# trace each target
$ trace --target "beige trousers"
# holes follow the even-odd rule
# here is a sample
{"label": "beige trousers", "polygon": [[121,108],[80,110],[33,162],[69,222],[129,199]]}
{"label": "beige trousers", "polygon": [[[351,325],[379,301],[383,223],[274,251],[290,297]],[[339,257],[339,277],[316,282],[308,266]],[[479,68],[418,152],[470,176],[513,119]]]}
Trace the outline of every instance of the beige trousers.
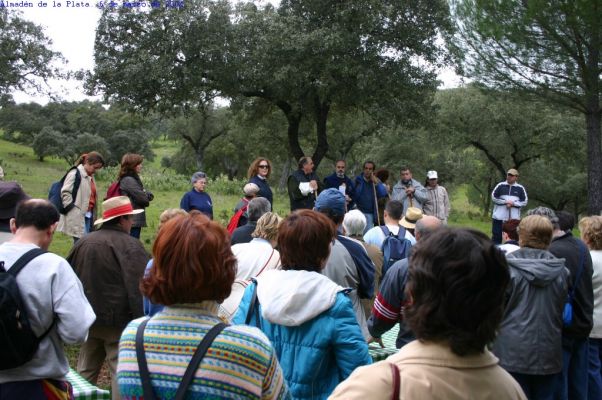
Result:
{"label": "beige trousers", "polygon": [[121,400],[116,378],[116,373],[118,358],[118,351],[119,341],[122,331],[118,328],[102,326],[92,326],[89,331],[88,337],[85,343],[81,346],[77,363],[77,372],[84,378],[95,385],[104,362],[106,358],[111,377],[111,388],[112,400]]}

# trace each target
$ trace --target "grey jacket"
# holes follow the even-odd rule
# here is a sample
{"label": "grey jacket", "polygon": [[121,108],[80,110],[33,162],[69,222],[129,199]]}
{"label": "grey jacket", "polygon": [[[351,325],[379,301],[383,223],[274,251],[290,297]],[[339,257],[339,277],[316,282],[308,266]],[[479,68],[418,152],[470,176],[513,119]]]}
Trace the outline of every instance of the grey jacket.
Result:
{"label": "grey jacket", "polygon": [[393,187],[392,192],[391,199],[401,201],[404,207],[404,216],[409,206],[418,208],[422,210],[424,205],[429,199],[427,191],[425,187],[416,180],[412,178],[411,184],[407,185],[414,187],[415,191],[412,199],[408,198],[405,191],[406,186],[400,181]]}
{"label": "grey jacket", "polygon": [[[132,176],[123,176],[120,181],[120,189],[123,195],[128,196],[134,209],[143,209],[149,206],[150,202],[152,199],[152,194],[144,190],[142,183],[139,178]],[[146,212],[134,215],[133,227],[143,227],[147,226],[146,221]]]}
{"label": "grey jacket", "polygon": [[529,248],[521,248],[507,256],[511,279],[507,289],[505,310],[498,336],[493,346],[493,351],[500,360],[500,365],[509,372],[537,375],[553,374],[562,371],[562,311],[567,296],[569,271],[565,266],[565,260],[557,258],[548,251]]}

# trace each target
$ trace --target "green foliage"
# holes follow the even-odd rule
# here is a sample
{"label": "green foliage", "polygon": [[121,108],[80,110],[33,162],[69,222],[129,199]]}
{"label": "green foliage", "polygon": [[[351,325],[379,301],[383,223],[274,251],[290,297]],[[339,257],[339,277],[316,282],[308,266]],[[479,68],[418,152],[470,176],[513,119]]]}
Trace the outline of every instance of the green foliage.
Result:
{"label": "green foliage", "polygon": [[154,110],[169,115],[200,108],[211,101],[217,93],[232,98],[245,97],[261,99],[281,111],[286,119],[289,154],[296,158],[312,152],[303,150],[299,129],[304,120],[310,121],[315,139],[314,161],[318,165],[329,149],[327,126],[330,109],[335,107],[352,112],[364,110],[386,121],[416,121],[428,107],[431,95],[436,87],[436,68],[445,61],[443,48],[437,45],[437,37],[450,29],[447,4],[443,1],[424,0],[408,2],[374,0],[302,2],[284,0],[277,9],[270,4],[260,7],[252,3],[240,3],[234,8],[226,1],[192,0],[184,10],[174,14],[164,8],[156,8],[147,13],[131,9],[105,10],[98,25],[95,50],[96,68],[88,80],[89,89],[104,94],[106,100],[120,101],[137,110]]}
{"label": "green foliage", "polygon": [[16,90],[39,92],[44,92],[41,81],[45,83],[48,79],[62,75],[52,66],[57,62],[62,60],[61,54],[50,50],[51,44],[50,39],[44,35],[41,27],[23,19],[20,12],[9,10],[4,7],[0,7],[0,32],[2,32],[2,39],[0,43],[0,96],[4,97]]}
{"label": "green foliage", "polygon": [[599,214],[602,210],[602,146],[601,123],[602,111],[600,101],[602,86],[600,82],[602,67],[602,55],[600,43],[602,43],[602,3],[598,0],[567,1],[559,0],[548,1],[538,0],[524,1],[502,0],[454,0],[450,2],[452,13],[456,19],[457,33],[451,42],[467,74],[488,86],[506,89],[516,89],[536,95],[579,112],[585,121],[581,128],[587,132],[587,167],[588,213]]}
{"label": "green foliage", "polygon": [[64,146],[67,141],[65,136],[50,127],[44,127],[34,138],[32,145],[34,152],[38,157],[39,161],[44,161],[44,157],[60,154]]}
{"label": "green foliage", "polygon": [[[505,179],[506,170],[511,167],[521,170],[521,183],[526,185],[531,202],[537,202],[560,209],[568,207],[579,212],[583,210],[584,188],[585,141],[581,130],[582,122],[574,112],[568,112],[541,101],[510,92],[483,91],[473,86],[440,91],[435,99],[438,112],[434,137],[442,144],[459,151],[469,146],[474,150],[469,153],[463,152],[474,165],[464,171],[473,171],[470,176],[471,185],[467,197],[482,208],[484,215],[488,210],[490,193],[496,183]],[[566,148],[573,149],[569,154]],[[541,179],[552,175],[549,179]]]}
{"label": "green foliage", "polygon": [[[132,152],[144,155],[146,159],[152,161],[155,156],[148,143],[152,135],[158,135],[151,128],[150,121],[124,111],[115,106],[105,109],[100,103],[87,101],[75,102],[48,103],[45,107],[35,104],[8,104],[0,109],[0,127],[4,130],[6,139],[36,147],[42,161],[45,156],[58,156],[71,165],[81,153],[93,150],[99,151],[109,164],[118,164],[125,153]],[[42,130],[51,136],[47,139],[40,137]],[[53,145],[58,139],[60,144],[59,148]]]}

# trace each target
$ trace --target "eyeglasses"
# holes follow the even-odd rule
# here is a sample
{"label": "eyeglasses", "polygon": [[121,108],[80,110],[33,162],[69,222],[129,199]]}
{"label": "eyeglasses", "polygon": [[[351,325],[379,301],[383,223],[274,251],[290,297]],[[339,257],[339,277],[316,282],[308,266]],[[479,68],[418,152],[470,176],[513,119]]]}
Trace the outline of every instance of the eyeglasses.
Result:
{"label": "eyeglasses", "polygon": [[507,174],[507,176],[512,176],[513,177],[517,175],[512,174],[508,173],[510,174]]}
{"label": "eyeglasses", "polygon": [[266,169],[269,168],[269,165],[258,165],[258,168]]}

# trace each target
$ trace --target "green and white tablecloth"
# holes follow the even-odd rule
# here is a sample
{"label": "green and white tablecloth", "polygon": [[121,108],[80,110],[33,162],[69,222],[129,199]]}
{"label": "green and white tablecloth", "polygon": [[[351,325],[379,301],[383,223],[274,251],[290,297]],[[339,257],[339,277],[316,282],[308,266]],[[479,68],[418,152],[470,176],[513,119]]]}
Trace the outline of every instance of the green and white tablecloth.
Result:
{"label": "green and white tablecloth", "polygon": [[371,343],[369,347],[369,352],[374,362],[384,360],[389,356],[397,352],[398,350],[395,345],[396,340],[399,330],[399,325],[397,324],[390,330],[382,335],[382,340],[385,347],[381,348],[379,344],[375,343]]}
{"label": "green and white tablecloth", "polygon": [[69,373],[67,375],[67,379],[73,387],[74,396],[76,400],[111,400],[110,391],[101,389],[93,385],[86,380],[82,377],[74,370],[70,369]]}

